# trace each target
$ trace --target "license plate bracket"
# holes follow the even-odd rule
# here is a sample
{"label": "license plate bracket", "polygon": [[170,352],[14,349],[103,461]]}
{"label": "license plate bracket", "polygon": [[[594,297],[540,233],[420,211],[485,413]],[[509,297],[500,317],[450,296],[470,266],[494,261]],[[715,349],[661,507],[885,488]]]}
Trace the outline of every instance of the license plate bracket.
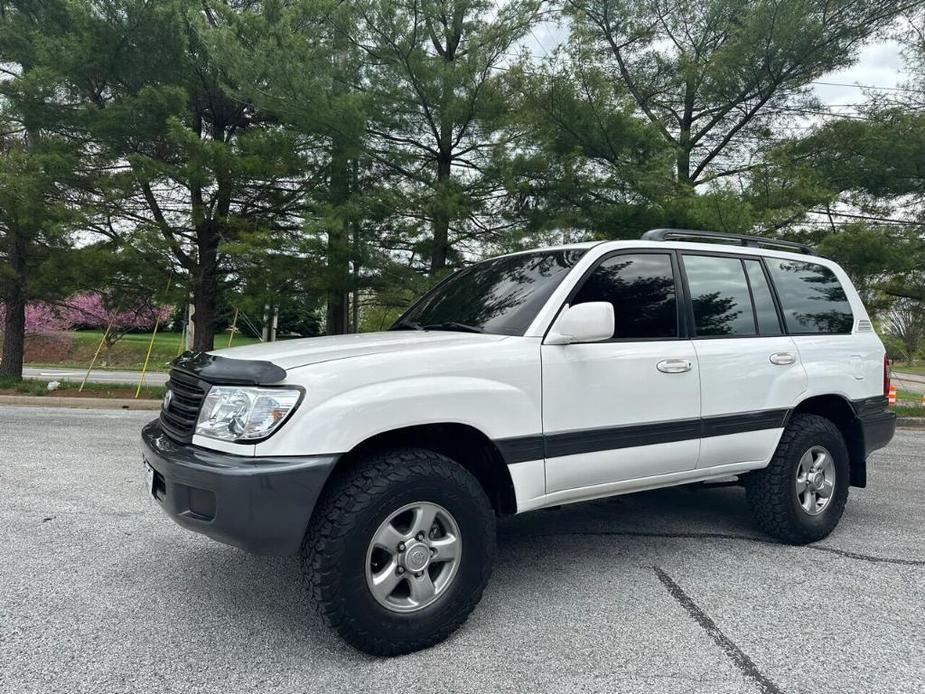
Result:
{"label": "license plate bracket", "polygon": [[152,466],[147,461],[143,461],[145,476],[145,489],[147,493],[153,497],[155,496],[154,486],[155,480],[155,472]]}

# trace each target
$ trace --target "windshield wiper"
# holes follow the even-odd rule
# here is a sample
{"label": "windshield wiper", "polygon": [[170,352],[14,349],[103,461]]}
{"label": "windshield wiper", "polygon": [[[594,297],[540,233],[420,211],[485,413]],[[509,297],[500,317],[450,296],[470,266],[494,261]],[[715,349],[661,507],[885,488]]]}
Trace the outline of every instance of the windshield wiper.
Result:
{"label": "windshield wiper", "polygon": [[484,331],[480,328],[462,323],[450,321],[433,324],[428,324],[421,327],[424,330],[434,330],[455,331],[475,333],[483,333]]}
{"label": "windshield wiper", "polygon": [[404,319],[397,322],[390,327],[389,330],[422,330],[424,329],[419,323],[412,321]]}

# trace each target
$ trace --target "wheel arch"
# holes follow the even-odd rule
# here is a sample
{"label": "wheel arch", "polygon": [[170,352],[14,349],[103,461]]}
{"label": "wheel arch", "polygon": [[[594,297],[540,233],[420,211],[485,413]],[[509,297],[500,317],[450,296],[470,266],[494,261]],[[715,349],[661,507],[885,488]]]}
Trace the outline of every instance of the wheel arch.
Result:
{"label": "wheel arch", "polygon": [[832,422],[840,430],[845,441],[849,456],[850,474],[850,485],[856,487],[866,487],[866,455],[863,428],[853,404],[844,396],[833,394],[825,394],[810,397],[800,402],[793,410],[791,415],[800,413],[813,414],[824,417]]}
{"label": "wheel arch", "polygon": [[338,474],[377,452],[397,448],[423,448],[442,454],[458,463],[474,475],[486,493],[498,516],[516,514],[517,504],[514,483],[504,457],[494,442],[484,433],[471,425],[454,422],[444,422],[409,426],[378,433],[362,441],[340,457],[328,478],[325,489]]}

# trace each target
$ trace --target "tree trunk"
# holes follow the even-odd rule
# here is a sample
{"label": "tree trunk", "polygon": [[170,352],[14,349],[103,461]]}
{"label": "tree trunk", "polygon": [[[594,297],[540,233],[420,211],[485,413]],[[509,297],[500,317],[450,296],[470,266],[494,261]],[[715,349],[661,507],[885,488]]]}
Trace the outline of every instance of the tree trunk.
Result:
{"label": "tree trunk", "polygon": [[[20,380],[22,376],[24,349],[25,327],[25,303],[21,297],[21,292],[15,290],[3,299],[6,310],[3,328],[3,338],[2,361],[0,361],[0,378],[10,378]],[[11,294],[19,295],[19,298],[12,298]]]}
{"label": "tree trunk", "polygon": [[[446,105],[440,112],[439,139],[437,149],[436,194],[432,220],[432,242],[430,271],[432,276],[446,267],[449,250],[450,196],[449,184],[451,177],[454,154],[453,135],[453,114],[448,105],[452,103],[453,95],[453,83],[444,80],[440,103]],[[455,61],[456,53],[462,38],[464,5],[458,2],[454,7],[451,25],[445,35],[442,58],[448,68]]]}
{"label": "tree trunk", "polygon": [[19,233],[11,229],[8,256],[10,272],[8,289],[3,298],[5,313],[3,332],[2,360],[0,360],[0,377],[21,380],[24,358],[25,320],[26,300],[23,285],[25,281],[26,249],[25,239]]}
{"label": "tree trunk", "polygon": [[451,158],[449,154],[441,151],[437,163],[437,186],[432,225],[433,234],[430,271],[432,275],[438,272],[446,267],[449,247],[449,216],[447,195],[449,195],[448,185],[451,173]]}
{"label": "tree trunk", "polygon": [[692,185],[691,176],[691,161],[693,116],[696,93],[696,89],[693,76],[689,74],[686,80],[684,102],[684,108],[680,123],[680,129],[678,141],[679,150],[677,158],[677,183],[687,186]]}
{"label": "tree trunk", "polygon": [[347,230],[347,220],[342,217],[344,209],[350,195],[350,163],[346,150],[342,143],[336,141],[332,152],[330,186],[330,202],[336,216],[331,222],[328,231],[327,265],[329,286],[327,297],[326,332],[330,335],[346,334],[348,327],[348,313],[349,265],[350,246]]}
{"label": "tree trunk", "polygon": [[214,349],[214,339],[219,289],[218,249],[219,235],[213,226],[214,220],[207,223],[197,234],[198,254],[198,261],[192,276],[192,285],[194,313],[192,319],[194,324],[193,351],[209,351]]}
{"label": "tree trunk", "polygon": [[691,185],[691,160],[690,151],[683,147],[678,153],[676,162],[677,166],[677,182],[683,185]]}
{"label": "tree trunk", "polygon": [[194,314],[193,351],[209,351],[214,349],[214,339],[216,315],[215,304],[217,293],[217,278],[213,275],[200,277],[194,285]]}
{"label": "tree trunk", "polygon": [[337,282],[341,265],[338,258],[341,239],[332,237],[332,235],[339,237],[341,234],[329,230],[328,264],[332,279],[332,284],[327,293],[326,333],[330,335],[346,334],[347,330],[347,320],[348,310],[347,293]]}
{"label": "tree trunk", "polygon": [[682,124],[681,130],[679,134],[678,149],[676,160],[676,168],[677,182],[683,186],[691,186],[691,146],[690,142],[691,134],[690,125]]}
{"label": "tree trunk", "polygon": [[353,237],[352,297],[351,316],[351,331],[354,333],[360,333],[359,324],[360,276],[361,261],[360,234],[361,227],[359,221],[354,220],[352,227]]}
{"label": "tree trunk", "polygon": [[102,362],[102,366],[110,366],[112,362],[112,351],[115,341],[107,337],[104,342],[104,352]]}

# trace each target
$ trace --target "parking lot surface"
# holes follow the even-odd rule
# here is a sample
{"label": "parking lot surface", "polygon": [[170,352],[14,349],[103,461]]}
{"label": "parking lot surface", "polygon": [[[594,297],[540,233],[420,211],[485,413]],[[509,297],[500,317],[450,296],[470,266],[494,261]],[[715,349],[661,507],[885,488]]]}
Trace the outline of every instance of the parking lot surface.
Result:
{"label": "parking lot surface", "polygon": [[178,528],[143,491],[137,432],[152,413],[0,408],[0,691],[5,692],[520,692],[925,692],[925,432],[900,431],[890,447],[871,458],[868,489],[852,489],[846,514],[836,532],[821,544],[800,548],[774,544],[752,526],[740,487],[675,488],[528,514],[502,522],[495,572],[480,606],[459,633],[428,651],[392,659],[376,659],[355,652],[327,631],[305,603],[296,559],[255,557]]}

